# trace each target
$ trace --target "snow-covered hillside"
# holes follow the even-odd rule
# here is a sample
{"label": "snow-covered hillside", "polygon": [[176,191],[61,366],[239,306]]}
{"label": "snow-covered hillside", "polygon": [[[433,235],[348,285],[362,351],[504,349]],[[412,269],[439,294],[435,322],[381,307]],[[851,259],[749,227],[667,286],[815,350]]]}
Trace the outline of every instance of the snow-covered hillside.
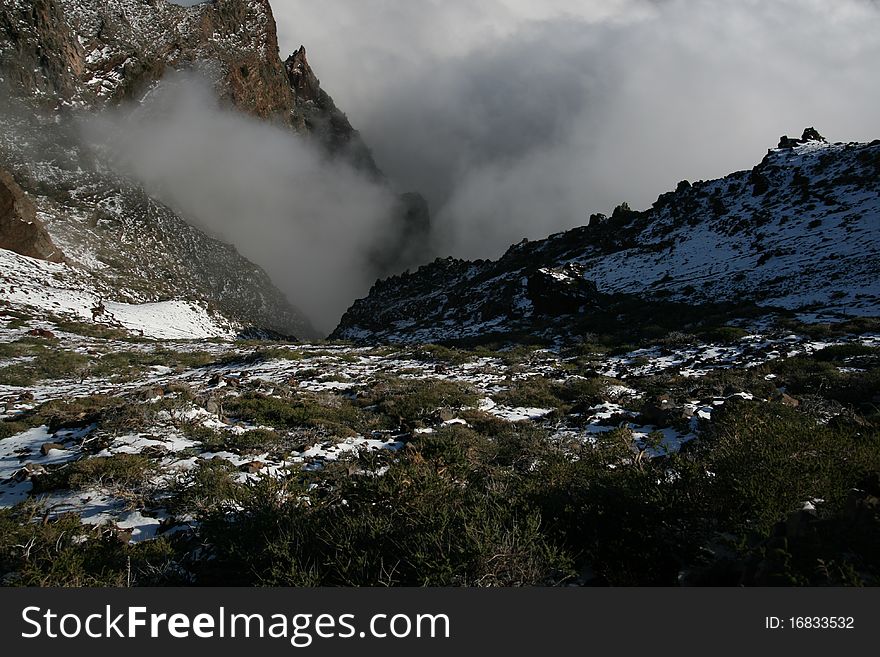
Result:
{"label": "snow-covered hillside", "polygon": [[880,315],[880,140],[867,144],[831,144],[814,137],[771,150],[757,167],[713,181],[679,184],[677,191],[662,195],[650,209],[639,213],[621,205],[612,216],[594,215],[589,226],[512,247],[499,261],[467,262],[450,259],[438,261],[415,272],[376,283],[368,298],[354,303],[334,335],[346,339],[433,342],[533,330],[546,321],[560,323],[562,317],[581,316],[606,302],[608,295],[635,294],[647,301],[682,302],[690,305],[746,302],[795,312],[803,319]]}
{"label": "snow-covered hillside", "polygon": [[38,318],[54,317],[83,322],[94,322],[98,325],[123,329],[136,336],[159,339],[201,339],[217,337],[232,337],[238,327],[216,314],[209,313],[206,307],[190,301],[175,300],[139,304],[115,302],[107,300],[112,292],[90,277],[87,272],[65,264],[57,264],[22,256],[0,248],[0,310],[10,310]]}

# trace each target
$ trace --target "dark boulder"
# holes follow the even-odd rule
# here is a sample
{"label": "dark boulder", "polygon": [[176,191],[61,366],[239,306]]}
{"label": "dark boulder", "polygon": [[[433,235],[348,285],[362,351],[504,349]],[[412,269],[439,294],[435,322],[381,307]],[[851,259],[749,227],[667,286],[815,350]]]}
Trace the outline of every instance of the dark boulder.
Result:
{"label": "dark boulder", "polygon": [[570,264],[557,268],[540,268],[528,277],[527,294],[533,305],[536,314],[554,316],[578,313],[586,306],[597,305],[600,296],[596,284],[584,277],[584,267],[574,264]]}

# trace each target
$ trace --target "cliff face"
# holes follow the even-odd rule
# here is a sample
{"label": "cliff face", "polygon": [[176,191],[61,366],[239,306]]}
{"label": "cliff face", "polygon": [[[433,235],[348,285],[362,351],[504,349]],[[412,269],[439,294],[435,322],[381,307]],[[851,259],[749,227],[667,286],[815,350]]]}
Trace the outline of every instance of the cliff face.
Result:
{"label": "cliff face", "polygon": [[63,257],[60,251],[54,244],[43,224],[37,219],[35,206],[7,171],[0,169],[0,248],[10,250],[21,255],[53,262],[63,262]]}
{"label": "cliff face", "polygon": [[278,47],[274,21],[267,0],[221,0],[188,8],[157,0],[130,1],[126,0],[11,0],[0,13],[0,28],[5,33],[4,62],[13,82],[28,95],[43,95],[46,101],[76,106],[114,103],[145,90],[168,69],[187,68],[201,61],[214,64],[218,89],[239,108],[260,117],[287,120],[294,105],[277,54]]}
{"label": "cliff face", "polygon": [[378,169],[358,133],[320,85],[302,48],[285,62],[280,59],[276,25],[268,0],[216,0],[187,8],[159,0],[12,0],[0,8],[0,70],[17,91],[50,107],[84,108],[114,105],[126,99],[138,98],[169,70],[198,70],[213,80],[218,96],[250,115],[289,126],[303,133],[313,135],[333,154],[349,155],[356,164],[378,177]]}
{"label": "cliff face", "polygon": [[344,113],[338,109],[331,97],[321,88],[320,83],[308,62],[305,47],[303,46],[286,60],[285,68],[293,98],[292,125],[297,131],[314,136],[332,156],[344,158],[361,170],[369,174],[374,180],[381,181],[384,177],[373,159],[371,153]]}

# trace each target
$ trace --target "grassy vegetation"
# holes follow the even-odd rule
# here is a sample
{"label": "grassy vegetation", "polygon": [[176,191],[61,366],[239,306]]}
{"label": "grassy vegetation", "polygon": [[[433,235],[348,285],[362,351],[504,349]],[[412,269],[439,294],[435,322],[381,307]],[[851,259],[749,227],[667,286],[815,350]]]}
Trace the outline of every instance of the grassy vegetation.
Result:
{"label": "grassy vegetation", "polygon": [[369,428],[370,417],[349,399],[333,395],[315,396],[301,395],[291,399],[283,399],[266,395],[258,392],[248,392],[237,398],[231,400],[226,404],[225,409],[228,415],[252,424],[267,426],[277,429],[294,428],[322,428],[334,432],[341,437],[351,436]]}
{"label": "grassy vegetation", "polygon": [[131,336],[128,332],[120,328],[111,327],[95,323],[85,322],[80,322],[72,320],[55,317],[50,319],[57,330],[85,337],[112,340],[130,340]]}
{"label": "grassy vegetation", "polygon": [[59,490],[82,490],[92,487],[113,487],[128,492],[137,491],[143,486],[147,478],[155,469],[156,463],[143,455],[117,454],[109,457],[93,458],[84,459],[54,470],[49,474],[33,478],[34,492],[41,493]]}
{"label": "grassy vegetation", "polygon": [[3,574],[2,584],[9,586],[97,587],[111,587],[186,583],[175,560],[180,556],[171,543],[163,539],[131,545],[123,543],[114,532],[101,529],[92,530],[82,525],[78,517],[71,514],[46,522],[41,519],[43,511],[40,507],[25,506],[14,509],[0,509],[0,570]]}
{"label": "grassy vegetation", "polygon": [[[32,479],[37,493],[105,487],[198,520],[196,531],[138,546],[124,545],[113,528],[86,529],[71,517],[52,518],[31,504],[0,512],[0,570],[6,584],[117,586],[135,584],[501,586],[587,584],[600,585],[880,585],[880,398],[880,359],[876,348],[848,344],[755,367],[718,370],[694,379],[670,373],[626,380],[644,396],[626,407],[647,416],[662,395],[677,411],[667,424],[690,430],[680,407],[689,400],[727,398],[681,453],[649,460],[633,452],[633,431],[624,424],[595,436],[595,445],[557,436],[553,423],[565,417],[569,427],[579,426],[575,415],[606,399],[610,379],[589,372],[597,356],[616,348],[598,334],[585,332],[582,344],[565,350],[559,372],[519,379],[537,356],[532,346],[492,354],[514,373],[492,399],[506,405],[556,409],[547,425],[507,422],[476,409],[482,394],[468,385],[443,378],[413,379],[376,374],[354,387],[358,395],[308,392],[246,379],[219,401],[218,417],[269,428],[237,433],[207,428],[177,412],[216,395],[167,385],[161,398],[97,396],[52,401],[0,424],[0,438],[37,425],[55,430],[97,424],[101,436],[89,449],[100,450],[114,433],[156,425],[158,414],[206,450],[247,454],[299,451],[310,440],[330,441],[382,429],[403,430],[405,446],[400,452],[356,453],[317,469],[293,467],[283,476],[257,476],[245,482],[238,468],[224,459],[200,460],[158,498],[151,485],[157,461],[145,455],[119,455],[58,465]],[[158,359],[174,367],[195,367],[213,359],[209,354],[115,354],[104,364],[132,372]],[[741,339],[741,329],[720,324],[663,334],[664,344],[688,343],[693,335],[721,342]],[[470,362],[484,352],[429,346],[418,349],[418,359],[439,365]],[[270,347],[252,352],[243,362],[259,362],[301,352]],[[31,357],[44,345],[33,341],[2,346],[11,357]],[[443,426],[441,408],[463,418],[469,424]],[[758,401],[743,401],[732,395],[750,391]],[[408,431],[420,425],[432,426],[433,434]],[[658,442],[663,434],[654,431],[645,442]]]}
{"label": "grassy vegetation", "polygon": [[423,420],[442,408],[454,409],[475,407],[479,401],[479,396],[470,386],[443,379],[403,379],[388,377],[374,385],[367,396],[359,400],[362,406],[375,407],[376,412],[384,417],[386,425],[395,427],[402,422],[407,423],[415,423]]}
{"label": "grassy vegetation", "polygon": [[509,382],[506,390],[492,395],[492,399],[498,403],[513,407],[552,409],[567,411],[577,404],[592,406],[601,402],[609,381],[605,377],[582,378],[573,377],[561,382],[541,376],[534,376]]}
{"label": "grassy vegetation", "polygon": [[51,342],[48,346],[42,342],[27,337],[16,342],[0,345],[0,358],[25,358],[28,359],[0,368],[0,385],[24,387],[31,386],[40,380],[82,377],[87,370],[90,360],[87,356],[55,347]]}
{"label": "grassy vegetation", "polygon": [[[206,514],[203,536],[216,548],[218,557],[200,575],[210,579],[218,571],[237,573],[236,584],[305,585],[544,585],[573,581],[587,566],[600,584],[675,584],[682,573],[706,582],[743,584],[877,582],[880,567],[871,540],[878,538],[878,516],[852,516],[853,490],[880,469],[880,438],[847,428],[818,428],[810,417],[782,405],[731,404],[712,433],[696,451],[630,466],[629,436],[616,432],[603,435],[597,447],[552,444],[532,428],[521,432],[511,425],[489,437],[480,430],[452,426],[413,441],[382,477],[354,477],[342,467],[281,482],[265,480],[238,501],[239,512],[211,510]],[[785,534],[806,500],[822,499],[818,514],[793,533]],[[710,548],[719,541],[730,543],[733,554],[714,560]],[[831,539],[832,528],[847,539]]]}
{"label": "grassy vegetation", "polygon": [[240,433],[216,430],[200,425],[184,425],[182,429],[185,436],[200,443],[205,450],[213,452],[227,451],[244,454],[255,452],[264,452],[276,449],[289,442],[282,433],[265,429],[255,429]]}
{"label": "grassy vegetation", "polygon": [[22,358],[26,359],[0,368],[0,385],[30,387],[43,380],[107,378],[118,382],[132,380],[146,373],[151,367],[164,366],[176,371],[213,364],[217,359],[209,353],[200,351],[182,352],[159,348],[148,351],[110,351],[103,353],[85,353],[64,349],[58,340],[26,337],[11,343],[0,344],[0,359]]}

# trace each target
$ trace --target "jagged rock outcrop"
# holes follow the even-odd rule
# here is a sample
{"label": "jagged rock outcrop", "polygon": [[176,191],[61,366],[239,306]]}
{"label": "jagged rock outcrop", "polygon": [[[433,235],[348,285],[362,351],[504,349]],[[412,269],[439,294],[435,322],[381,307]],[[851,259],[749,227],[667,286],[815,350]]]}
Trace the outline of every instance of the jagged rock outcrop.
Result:
{"label": "jagged rock outcrop", "polygon": [[186,8],[160,0],[117,0],[110,2],[95,0],[10,0],[0,11],[0,44],[6,74],[24,95],[41,97],[45,103],[72,106],[114,104],[143,92],[169,69],[184,69],[207,63],[216,80],[218,91],[242,110],[260,117],[289,121],[293,103],[278,53],[278,44],[275,23],[268,0],[217,0]]}
{"label": "jagged rock outcrop", "polygon": [[814,128],[810,127],[810,128],[805,129],[800,139],[789,138],[786,134],[782,136],[778,145],[778,148],[790,148],[810,142],[814,142],[827,143],[827,140]]}
{"label": "jagged rock outcrop", "polygon": [[250,115],[290,126],[303,133],[313,135],[332,155],[346,157],[376,178],[382,177],[369,151],[354,128],[323,89],[307,61],[304,47],[284,62],[280,59],[276,23],[268,0],[216,0],[185,8],[162,0],[43,0],[31,1],[13,0],[0,9],[0,69],[14,90],[47,106],[72,108],[110,106],[141,95],[170,70],[197,70],[212,79],[219,96]]}
{"label": "jagged rock outcrop", "polygon": [[371,342],[443,342],[472,339],[487,335],[558,338],[598,308],[613,309],[615,295],[634,295],[648,303],[666,302],[693,305],[726,304],[752,313],[756,305],[814,316],[880,316],[880,141],[863,144],[828,144],[813,130],[807,130],[801,143],[774,149],[752,170],[735,173],[718,180],[680,184],[676,191],[662,195],[650,209],[639,212],[622,205],[609,217],[594,214],[589,225],[537,241],[522,241],[497,261],[439,260],[416,271],[377,282],[367,298],[358,301],[347,311],[333,337]]}
{"label": "jagged rock outcrop", "polygon": [[37,219],[35,206],[7,171],[0,169],[0,248],[10,250],[22,255],[57,263],[63,261],[63,254],[54,244],[43,224]]}
{"label": "jagged rock outcrop", "polygon": [[317,139],[331,155],[348,160],[375,180],[382,180],[383,176],[375,162],[370,151],[344,113],[338,109],[333,100],[321,87],[318,79],[308,62],[305,47],[301,47],[285,61],[285,68],[293,96],[292,124],[299,131],[312,136]]}

